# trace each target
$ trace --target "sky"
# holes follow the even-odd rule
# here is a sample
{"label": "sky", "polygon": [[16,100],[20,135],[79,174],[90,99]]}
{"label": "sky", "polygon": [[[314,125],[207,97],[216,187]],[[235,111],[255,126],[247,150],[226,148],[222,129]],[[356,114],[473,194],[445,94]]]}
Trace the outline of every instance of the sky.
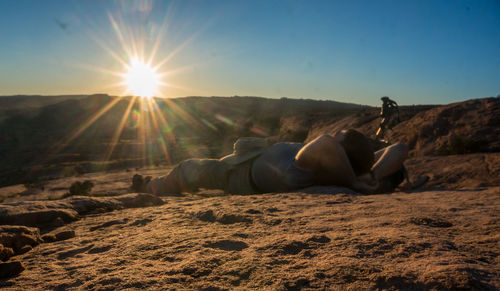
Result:
{"label": "sky", "polygon": [[500,94],[500,0],[464,1],[457,0],[373,1],[330,1],[212,0],[150,1],[52,0],[48,1],[4,0],[0,2],[0,95],[34,94],[51,95],[106,93],[112,95],[127,95],[122,76],[132,58],[151,60],[164,84],[156,95],[164,97],[199,96],[252,96],[320,99],[371,105],[379,105],[381,96],[389,96],[400,104],[442,104]]}

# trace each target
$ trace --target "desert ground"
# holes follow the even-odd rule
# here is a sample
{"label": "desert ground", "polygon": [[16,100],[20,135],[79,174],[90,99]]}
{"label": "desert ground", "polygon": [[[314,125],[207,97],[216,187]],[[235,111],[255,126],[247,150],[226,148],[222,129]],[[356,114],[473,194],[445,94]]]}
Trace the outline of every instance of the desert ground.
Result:
{"label": "desert ground", "polygon": [[[499,169],[486,167],[490,173],[479,177],[471,174],[479,172],[484,160],[491,160],[490,166],[498,165],[500,154],[475,154],[431,159],[413,158],[407,164],[410,172],[426,172],[432,178],[427,185],[417,190],[376,195],[360,195],[345,188],[314,187],[291,193],[273,193],[247,196],[231,195],[216,191],[203,191],[178,197],[155,197],[144,194],[125,194],[134,171],[118,171],[106,174],[92,173],[80,178],[93,179],[96,192],[116,196],[106,197],[70,197],[59,200],[50,200],[7,202],[0,205],[3,221],[13,218],[30,225],[28,214],[43,213],[54,221],[38,221],[40,228],[25,227],[24,235],[32,238],[28,251],[10,258],[7,263],[20,262],[24,270],[16,275],[0,281],[2,288],[17,290],[49,289],[60,290],[90,289],[95,290],[138,289],[177,290],[181,289],[206,290],[260,289],[277,290],[495,290],[500,287],[499,245],[500,223],[500,204]],[[46,185],[47,193],[71,183],[76,178],[65,178]],[[154,175],[169,172],[169,168],[145,170],[141,172]],[[454,174],[443,165],[456,163]],[[120,196],[137,202],[122,204]],[[463,187],[463,179],[475,187]],[[452,176],[462,176],[453,183]],[[56,211],[48,216],[46,210]],[[4,187],[1,193],[9,193]]]}

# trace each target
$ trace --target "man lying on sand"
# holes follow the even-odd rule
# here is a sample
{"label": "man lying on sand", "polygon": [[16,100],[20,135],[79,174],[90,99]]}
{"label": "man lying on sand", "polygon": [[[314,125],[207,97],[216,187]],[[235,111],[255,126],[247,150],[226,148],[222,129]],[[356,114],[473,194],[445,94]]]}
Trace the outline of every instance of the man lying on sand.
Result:
{"label": "man lying on sand", "polygon": [[407,157],[408,149],[404,143],[394,144],[374,152],[371,141],[358,131],[350,129],[332,135],[323,135],[306,144],[298,143],[280,142],[268,147],[265,140],[260,138],[240,138],[234,145],[234,153],[220,159],[189,159],[178,164],[168,175],[144,182],[141,190],[158,195],[179,194],[183,192],[196,192],[199,188],[212,189],[220,189],[233,194],[248,194],[278,192],[288,192],[315,185],[348,187],[358,192],[369,194],[393,191],[404,179],[402,172],[404,161]]}

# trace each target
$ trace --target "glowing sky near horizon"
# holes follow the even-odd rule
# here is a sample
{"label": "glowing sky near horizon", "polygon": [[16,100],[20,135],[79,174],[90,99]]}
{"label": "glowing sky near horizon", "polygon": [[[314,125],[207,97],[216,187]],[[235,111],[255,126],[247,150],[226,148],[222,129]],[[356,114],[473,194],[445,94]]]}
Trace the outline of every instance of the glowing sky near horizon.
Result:
{"label": "glowing sky near horizon", "polygon": [[[31,94],[53,95],[106,93],[119,96],[125,89],[115,85],[121,79],[111,72],[126,72],[119,58],[128,63],[127,51],[136,50],[149,57],[159,37],[160,41],[151,64],[166,75],[162,81],[169,85],[159,89],[159,95],[164,97],[195,96],[255,96],[324,99],[372,105],[379,105],[381,96],[387,95],[402,104],[440,104],[500,94],[500,2],[495,0],[475,1],[268,1],[213,0],[201,1],[86,1],[56,0],[50,1],[0,0],[0,95]],[[122,24],[118,29],[126,37],[121,42],[110,18]]]}

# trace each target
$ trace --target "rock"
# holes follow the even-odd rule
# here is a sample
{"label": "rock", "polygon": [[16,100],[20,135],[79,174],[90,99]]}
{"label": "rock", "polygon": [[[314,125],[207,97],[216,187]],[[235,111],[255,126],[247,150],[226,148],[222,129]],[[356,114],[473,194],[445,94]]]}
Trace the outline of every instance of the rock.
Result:
{"label": "rock", "polygon": [[43,241],[48,243],[58,241],[64,240],[75,237],[75,232],[72,230],[61,230],[46,234],[42,236]]}
{"label": "rock", "polygon": [[12,248],[4,247],[1,243],[0,245],[0,260],[5,261],[7,260],[14,255],[14,250],[13,252]]}
{"label": "rock", "polygon": [[23,246],[22,246],[16,254],[23,254],[28,252],[33,249],[30,245],[25,245]]}
{"label": "rock", "polygon": [[199,220],[209,222],[214,222],[216,221],[216,217],[213,211],[211,210],[205,210],[207,211],[202,211],[195,213],[195,215]]}
{"label": "rock", "polygon": [[56,219],[51,222],[49,226],[51,226],[55,228],[63,226],[66,224],[61,218],[62,217],[57,217]]}
{"label": "rock", "polygon": [[66,231],[61,231],[55,234],[55,237],[57,241],[59,241],[69,239],[75,237],[75,232],[72,230],[64,230]]}
{"label": "rock", "polygon": [[23,271],[25,270],[25,268],[22,263],[18,261],[13,261],[15,262],[0,263],[0,278],[8,278],[13,277],[19,274]]}
{"label": "rock", "polygon": [[[43,241],[40,236],[39,229],[30,227],[20,226],[0,226],[0,243],[3,247],[1,254],[2,260],[8,259],[8,257],[24,253],[30,250],[37,245]],[[8,249],[12,249],[13,253],[8,250]]]}
{"label": "rock", "polygon": [[136,193],[132,194],[128,194],[119,196],[112,197],[121,203],[124,208],[133,208],[153,206],[163,205],[164,203],[162,199],[154,195],[145,193]]}
{"label": "rock", "polygon": [[243,215],[226,213],[219,213],[217,216],[217,221],[222,224],[226,224],[243,223],[251,223],[252,221],[253,220],[248,217]]}
{"label": "rock", "polygon": [[42,236],[43,241],[47,243],[54,242],[56,241],[56,238],[54,234],[46,234]]}
{"label": "rock", "polygon": [[313,236],[308,239],[307,238],[307,242],[314,242],[324,244],[324,243],[328,243],[332,240],[330,238],[324,235]]}
{"label": "rock", "polygon": [[160,198],[151,194],[143,193],[135,193],[118,196],[110,197],[98,197],[74,196],[58,201],[29,201],[0,204],[0,224],[32,226],[41,227],[50,227],[59,226],[77,220],[82,215],[107,212],[119,209],[143,207],[161,205],[165,202]]}
{"label": "rock", "polygon": [[445,228],[453,226],[453,224],[447,221],[441,219],[425,217],[412,217],[411,219],[410,217],[410,222],[416,225],[423,225],[431,227],[434,227]]}
{"label": "rock", "polygon": [[[67,223],[78,219],[78,213],[73,210],[69,209],[33,209],[30,207],[22,207],[22,205],[9,205],[8,203],[0,206],[0,224],[34,226],[41,226],[47,224],[51,224],[58,219],[61,219]],[[32,202],[34,204],[43,204],[43,201]],[[23,204],[31,202],[24,202]]]}

